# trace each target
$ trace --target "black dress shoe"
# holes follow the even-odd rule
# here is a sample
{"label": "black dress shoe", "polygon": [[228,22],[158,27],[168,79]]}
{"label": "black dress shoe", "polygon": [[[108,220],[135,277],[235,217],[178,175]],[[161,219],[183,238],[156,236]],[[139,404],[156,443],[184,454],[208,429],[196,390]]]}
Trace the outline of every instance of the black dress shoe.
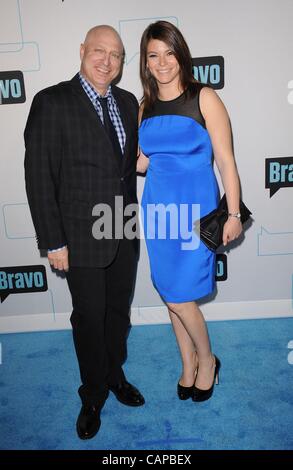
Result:
{"label": "black dress shoe", "polygon": [[76,426],[77,432],[80,439],[90,439],[96,435],[99,429],[101,424],[100,417],[100,408],[94,405],[82,405],[77,421]]}
{"label": "black dress shoe", "polygon": [[114,386],[109,386],[109,388],[115,395],[118,401],[128,406],[142,406],[145,402],[144,398],[141,394],[138,389],[126,381],[124,381]]}

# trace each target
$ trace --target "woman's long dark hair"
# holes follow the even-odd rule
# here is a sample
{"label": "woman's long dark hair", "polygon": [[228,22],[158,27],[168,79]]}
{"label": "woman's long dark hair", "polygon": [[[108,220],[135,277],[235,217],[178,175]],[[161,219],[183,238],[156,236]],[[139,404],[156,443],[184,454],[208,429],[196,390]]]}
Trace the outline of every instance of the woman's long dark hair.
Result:
{"label": "woman's long dark hair", "polygon": [[196,96],[197,90],[197,83],[192,74],[192,58],[187,44],[182,34],[176,26],[169,22],[165,21],[157,21],[157,22],[150,24],[143,33],[140,46],[140,75],[143,88],[143,96],[144,110],[150,110],[158,96],[158,87],[155,78],[151,75],[147,66],[147,48],[150,40],[155,39],[165,42],[173,52],[178,62],[180,69],[180,82],[183,90],[188,92],[190,97]]}

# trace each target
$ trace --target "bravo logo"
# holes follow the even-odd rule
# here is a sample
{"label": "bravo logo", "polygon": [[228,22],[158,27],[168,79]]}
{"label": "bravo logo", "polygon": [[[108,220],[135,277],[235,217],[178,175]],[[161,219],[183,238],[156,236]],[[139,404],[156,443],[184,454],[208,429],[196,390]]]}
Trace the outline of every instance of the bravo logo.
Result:
{"label": "bravo logo", "polygon": [[0,268],[0,295],[1,303],[11,294],[46,291],[48,289],[47,284],[46,271],[44,265],[34,265],[36,266],[14,267],[8,267]]}
{"label": "bravo logo", "polygon": [[216,257],[216,281],[226,281],[227,279],[227,256],[224,254],[217,254]]}
{"label": "bravo logo", "polygon": [[211,56],[213,57],[192,58],[193,74],[195,79],[203,83],[208,84],[215,89],[220,89],[224,87],[224,58],[221,56]]}
{"label": "bravo logo", "polygon": [[289,157],[282,157],[270,158],[266,159],[265,172],[265,187],[270,189],[270,198],[282,187],[293,187],[293,156]]}
{"label": "bravo logo", "polygon": [[6,72],[0,72],[0,105],[9,104],[24,103],[26,100],[24,81],[23,73],[20,71],[8,71]]}

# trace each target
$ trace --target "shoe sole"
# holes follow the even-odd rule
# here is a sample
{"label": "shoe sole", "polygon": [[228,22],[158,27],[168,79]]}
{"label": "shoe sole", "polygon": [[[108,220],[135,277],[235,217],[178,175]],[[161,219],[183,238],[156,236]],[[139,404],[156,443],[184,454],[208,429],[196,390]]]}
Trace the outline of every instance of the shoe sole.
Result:
{"label": "shoe sole", "polygon": [[77,426],[76,428],[77,433],[78,437],[82,440],[85,440],[92,439],[98,432],[100,428],[100,425],[99,428],[94,432],[86,436],[81,436],[79,431],[78,428]]}
{"label": "shoe sole", "polygon": [[120,399],[113,393],[117,400],[118,401],[126,406],[137,407],[142,406],[146,403],[145,402],[141,403],[133,403],[125,402]]}

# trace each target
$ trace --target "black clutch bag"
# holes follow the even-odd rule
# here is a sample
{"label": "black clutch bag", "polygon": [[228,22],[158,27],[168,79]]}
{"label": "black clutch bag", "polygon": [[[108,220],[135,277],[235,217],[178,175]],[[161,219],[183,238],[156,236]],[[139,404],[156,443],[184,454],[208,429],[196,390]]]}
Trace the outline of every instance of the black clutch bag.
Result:
{"label": "black clutch bag", "polygon": [[[218,207],[214,210],[197,221],[195,223],[195,231],[200,237],[202,241],[210,250],[215,251],[222,244],[223,232],[223,228],[228,218],[228,210],[226,198],[225,193],[220,201]],[[241,224],[245,223],[250,217],[251,213],[250,211],[240,199],[240,204]]]}

